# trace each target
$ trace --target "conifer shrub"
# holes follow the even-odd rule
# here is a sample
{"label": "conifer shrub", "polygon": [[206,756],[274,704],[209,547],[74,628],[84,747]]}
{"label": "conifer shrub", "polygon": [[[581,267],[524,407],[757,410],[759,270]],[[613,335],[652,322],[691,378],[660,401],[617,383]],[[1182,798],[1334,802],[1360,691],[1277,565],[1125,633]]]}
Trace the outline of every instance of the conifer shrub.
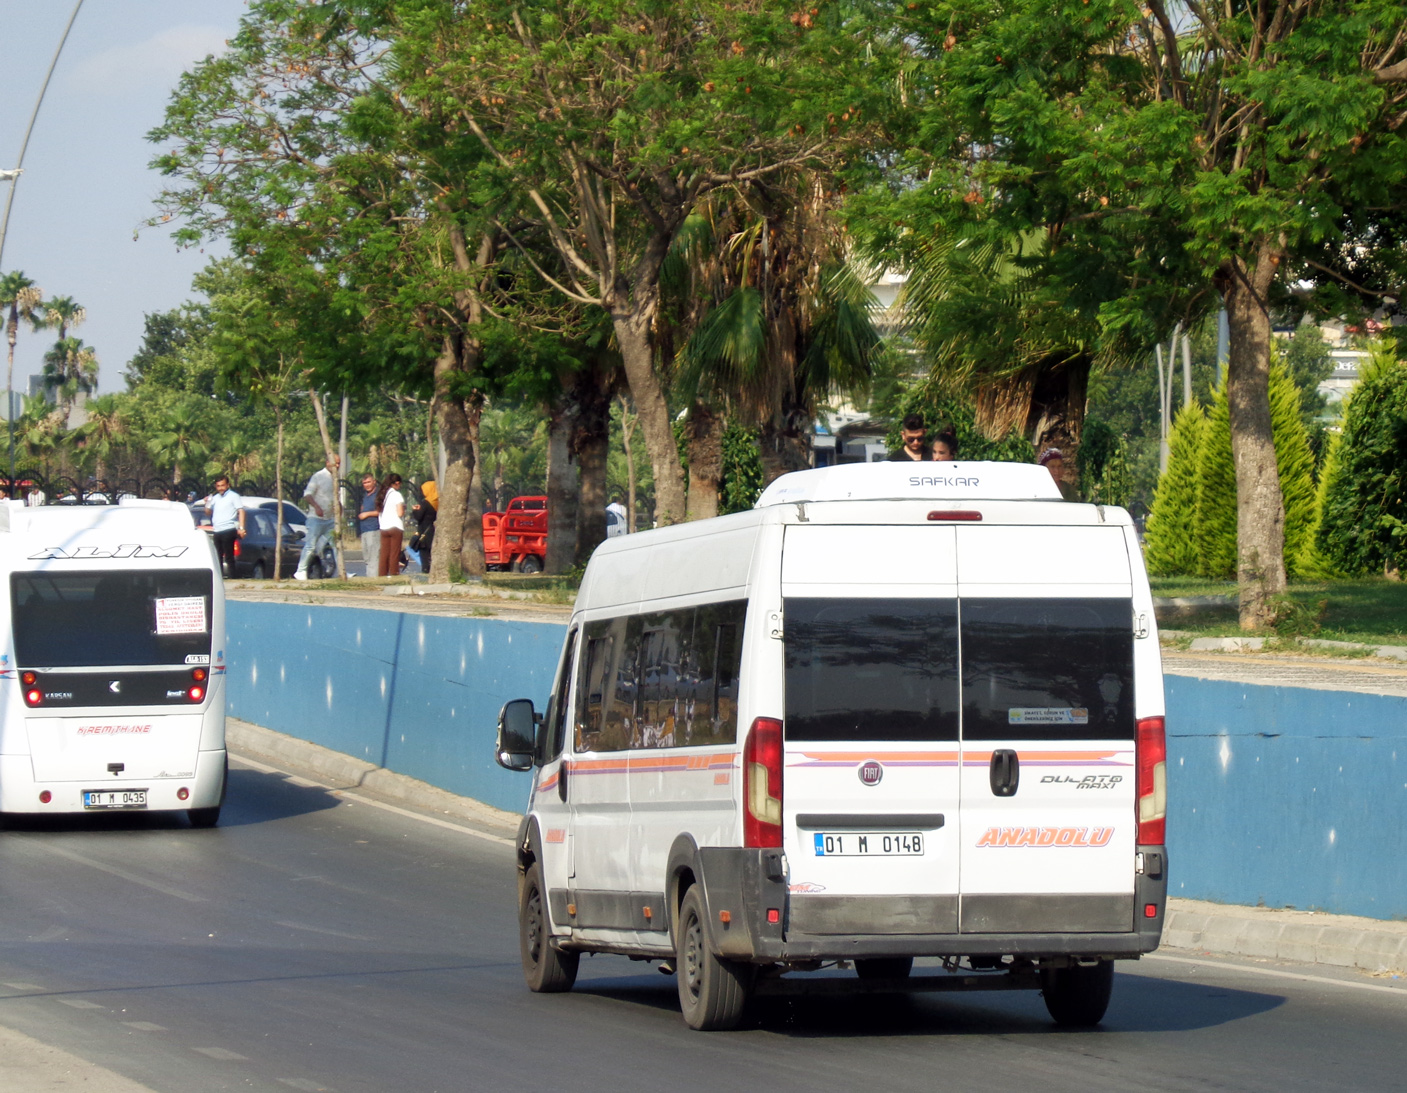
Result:
{"label": "conifer shrub", "polygon": [[1206,578],[1227,580],[1235,577],[1237,560],[1236,537],[1237,520],[1235,471],[1233,459],[1226,388],[1224,384],[1215,392],[1202,435],[1195,479],[1195,506],[1192,537],[1196,560],[1195,574]]}
{"label": "conifer shrub", "polygon": [[1147,525],[1144,544],[1145,562],[1150,574],[1156,576],[1188,576],[1199,571],[1193,531],[1195,518],[1197,477],[1202,439],[1206,425],[1206,417],[1200,406],[1194,404],[1183,408],[1176,417],[1169,440],[1169,459],[1167,471],[1160,477]]}
{"label": "conifer shrub", "polygon": [[1397,358],[1395,346],[1386,345],[1376,349],[1345,409],[1342,436],[1323,475],[1323,504],[1315,542],[1326,563],[1353,577],[1400,570],[1407,555],[1407,414],[1407,364]]}

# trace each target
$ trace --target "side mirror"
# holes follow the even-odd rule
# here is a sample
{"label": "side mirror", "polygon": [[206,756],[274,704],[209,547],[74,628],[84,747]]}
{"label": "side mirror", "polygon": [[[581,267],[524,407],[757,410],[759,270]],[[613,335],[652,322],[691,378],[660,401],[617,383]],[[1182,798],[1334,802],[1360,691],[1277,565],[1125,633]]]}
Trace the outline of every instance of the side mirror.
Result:
{"label": "side mirror", "polygon": [[499,718],[496,751],[496,759],[500,766],[512,771],[527,771],[534,767],[535,731],[538,720],[531,699],[512,700],[503,706]]}

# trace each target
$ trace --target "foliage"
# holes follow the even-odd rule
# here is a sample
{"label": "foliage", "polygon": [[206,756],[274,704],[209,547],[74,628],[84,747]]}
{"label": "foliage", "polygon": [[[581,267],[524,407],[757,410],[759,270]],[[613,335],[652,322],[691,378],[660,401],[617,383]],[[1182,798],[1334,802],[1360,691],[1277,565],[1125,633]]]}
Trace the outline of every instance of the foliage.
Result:
{"label": "foliage", "polygon": [[1303,417],[1300,390],[1287,368],[1277,365],[1272,367],[1269,387],[1272,427],[1277,466],[1284,508],[1284,537],[1286,570],[1292,576],[1298,575],[1298,561],[1314,530],[1316,512],[1314,475],[1315,463]]}
{"label": "foliage", "polygon": [[1202,434],[1197,463],[1193,537],[1196,553],[1196,574],[1207,578],[1230,579],[1236,574],[1236,477],[1231,448],[1231,434],[1226,389],[1224,384],[1215,394]]}
{"label": "foliage", "polygon": [[723,434],[723,476],[720,490],[719,515],[750,510],[764,488],[765,482],[755,434],[731,422]]}
{"label": "foliage", "polygon": [[1197,496],[1202,443],[1208,420],[1200,407],[1195,404],[1182,409],[1175,420],[1170,439],[1168,469],[1159,479],[1157,493],[1148,519],[1145,537],[1145,562],[1151,576],[1181,576],[1197,573],[1199,569],[1195,535]]}
{"label": "foliage", "polygon": [[1031,444],[1016,431],[996,441],[987,439],[976,427],[974,406],[969,399],[947,393],[929,377],[895,388],[890,404],[876,406],[875,410],[892,420],[884,441],[892,451],[901,446],[901,422],[909,413],[917,413],[923,418],[930,436],[945,426],[953,426],[958,442],[958,456],[961,461],[982,460],[1019,462],[1033,462],[1035,454]]}
{"label": "foliage", "polygon": [[1317,535],[1318,549],[1328,563],[1353,576],[1401,569],[1407,554],[1407,397],[1407,367],[1390,345],[1377,348],[1350,398],[1344,416],[1342,439],[1324,477],[1322,514]]}

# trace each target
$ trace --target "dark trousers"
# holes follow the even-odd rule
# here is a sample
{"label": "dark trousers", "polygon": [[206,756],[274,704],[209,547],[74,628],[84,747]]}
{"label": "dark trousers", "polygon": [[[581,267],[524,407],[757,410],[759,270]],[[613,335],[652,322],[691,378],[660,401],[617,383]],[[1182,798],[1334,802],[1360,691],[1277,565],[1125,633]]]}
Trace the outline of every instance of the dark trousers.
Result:
{"label": "dark trousers", "polygon": [[213,533],[213,537],[216,553],[227,576],[234,577],[235,558],[234,547],[238,537],[238,528],[225,531],[218,531]]}
{"label": "dark trousers", "polygon": [[402,529],[381,530],[380,551],[378,562],[378,576],[398,575],[400,571],[399,559],[402,547],[403,533]]}

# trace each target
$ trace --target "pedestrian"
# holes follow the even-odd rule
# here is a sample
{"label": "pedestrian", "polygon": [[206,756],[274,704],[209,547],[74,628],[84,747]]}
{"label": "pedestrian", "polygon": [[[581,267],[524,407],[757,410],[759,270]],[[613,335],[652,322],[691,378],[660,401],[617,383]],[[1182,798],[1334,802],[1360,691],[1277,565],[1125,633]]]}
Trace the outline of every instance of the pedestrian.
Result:
{"label": "pedestrian", "polygon": [[358,528],[365,567],[365,575],[369,577],[377,575],[378,567],[380,535],[377,480],[371,472],[367,470],[362,477],[364,495],[361,500],[358,518]]}
{"label": "pedestrian", "polygon": [[936,434],[932,443],[932,461],[955,461],[958,455],[959,445],[954,426],[949,424],[940,427]]}
{"label": "pedestrian", "polygon": [[336,488],[336,474],[340,465],[339,457],[335,454],[326,459],[324,466],[310,477],[303,498],[310,512],[307,517],[305,539],[294,576],[295,580],[306,581],[311,559],[321,556],[322,549],[329,542],[334,522],[334,492]]}
{"label": "pedestrian", "polygon": [[620,500],[618,495],[612,495],[611,501],[606,508],[607,530],[607,538],[629,533],[627,510]]}
{"label": "pedestrian", "polygon": [[429,574],[436,525],[438,498],[438,486],[433,480],[429,480],[421,485],[422,500],[412,507],[411,514],[416,522],[416,531],[408,543],[410,549],[417,552],[423,573]]}
{"label": "pedestrian", "polygon": [[211,522],[207,525],[202,525],[202,530],[212,533],[215,550],[225,576],[233,578],[235,570],[235,542],[246,535],[246,514],[241,496],[232,489],[229,478],[222,474],[214,482],[215,494],[204,498],[204,509]]}
{"label": "pedestrian", "polygon": [[904,418],[901,427],[901,447],[889,453],[887,461],[928,461],[930,457],[929,449],[925,442],[926,430],[922,415],[912,412]]}
{"label": "pedestrian", "polygon": [[1076,487],[1063,479],[1063,454],[1059,448],[1050,447],[1044,450],[1038,458],[1038,463],[1049,471],[1057,486],[1063,499],[1067,501],[1078,502],[1082,500]]}
{"label": "pedestrian", "polygon": [[403,496],[400,491],[402,477],[394,472],[386,476],[377,494],[377,508],[379,515],[380,538],[378,566],[378,576],[390,576],[399,574],[404,527],[405,507]]}

